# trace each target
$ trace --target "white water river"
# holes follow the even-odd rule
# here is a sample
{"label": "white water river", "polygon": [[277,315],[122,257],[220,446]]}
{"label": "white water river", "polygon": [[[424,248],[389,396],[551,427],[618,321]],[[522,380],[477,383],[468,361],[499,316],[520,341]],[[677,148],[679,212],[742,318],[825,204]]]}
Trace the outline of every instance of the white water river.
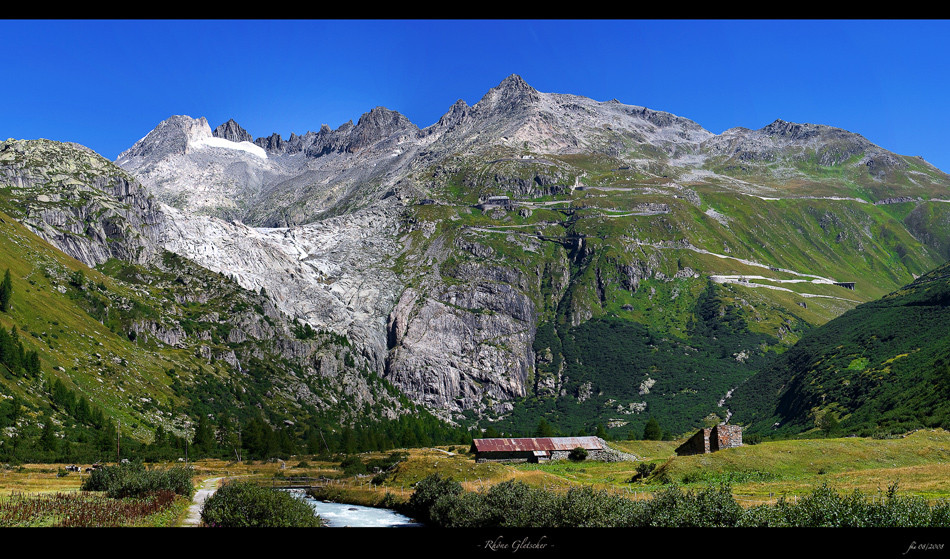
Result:
{"label": "white water river", "polygon": [[302,494],[305,501],[313,507],[316,514],[326,521],[328,527],[416,527],[422,526],[407,517],[391,510],[355,505],[327,502],[317,500]]}

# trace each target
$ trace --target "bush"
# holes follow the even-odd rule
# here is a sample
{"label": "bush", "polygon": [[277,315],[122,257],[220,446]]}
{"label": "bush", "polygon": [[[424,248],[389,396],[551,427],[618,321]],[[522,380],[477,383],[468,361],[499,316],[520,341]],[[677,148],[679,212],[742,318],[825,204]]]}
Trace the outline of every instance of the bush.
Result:
{"label": "bush", "polygon": [[950,527],[950,503],[944,501],[932,506],[919,497],[897,495],[895,484],[873,501],[856,489],[852,494],[839,494],[824,484],[816,488],[810,494],[793,503],[782,498],[774,505],[761,505],[744,510],[736,501],[728,484],[709,485],[699,492],[686,491],[675,485],[665,488],[648,501],[635,501],[588,487],[572,489],[564,496],[536,488],[519,481],[508,481],[494,485],[487,492],[463,492],[457,482],[440,477],[436,474],[420,482],[410,501],[416,518],[434,526],[488,528],[521,527],[733,527],[812,527],[829,526],[854,527]]}
{"label": "bush", "polygon": [[644,480],[650,476],[656,469],[657,465],[653,463],[642,462],[637,465],[636,470],[637,473],[632,476],[627,482],[635,482]]}
{"label": "bush", "polygon": [[134,462],[113,466],[109,466],[94,470],[90,476],[84,481],[81,487],[82,491],[104,491],[111,498],[136,497],[143,497],[151,493],[162,491],[171,491],[178,495],[189,497],[194,493],[194,487],[192,481],[193,471],[191,467],[178,466],[162,470],[147,470],[141,462]]}
{"label": "bush", "polygon": [[602,490],[594,490],[591,486],[581,488],[573,488],[566,494],[557,508],[555,526],[564,527],[635,527],[647,525],[644,519],[645,504],[632,501],[622,496],[609,494]]}
{"label": "bush", "polygon": [[569,455],[569,459],[576,462],[585,460],[588,456],[588,453],[586,449],[580,447],[576,447],[570,451]]}
{"label": "bush", "polygon": [[323,522],[307,502],[287,492],[264,488],[249,482],[231,482],[219,489],[205,501],[201,514],[202,521],[205,525],[215,527],[316,527],[323,526]]}
{"label": "bush", "polygon": [[340,462],[340,466],[346,476],[362,474],[367,473],[367,467],[358,456],[349,456]]}
{"label": "bush", "polygon": [[440,499],[450,499],[458,496],[463,493],[461,483],[448,478],[443,478],[439,473],[430,475],[416,483],[414,491],[406,505],[406,513],[419,521],[425,523],[431,523],[433,519],[430,511]]}

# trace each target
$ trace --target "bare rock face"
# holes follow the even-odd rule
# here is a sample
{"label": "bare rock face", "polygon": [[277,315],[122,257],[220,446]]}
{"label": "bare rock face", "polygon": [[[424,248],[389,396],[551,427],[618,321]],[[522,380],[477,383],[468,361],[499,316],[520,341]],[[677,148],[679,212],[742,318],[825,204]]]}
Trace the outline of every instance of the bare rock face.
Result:
{"label": "bare rock face", "polygon": [[388,321],[390,350],[386,376],[414,400],[422,403],[446,419],[451,419],[451,413],[471,409],[479,412],[490,411],[499,415],[511,409],[511,400],[527,394],[526,382],[534,364],[532,345],[537,318],[533,302],[528,296],[508,284],[495,282],[485,276],[463,286],[442,286],[428,297],[411,288],[403,292]]}
{"label": "bare rock face", "polygon": [[164,221],[158,202],[131,176],[87,148],[78,145],[41,140],[21,141],[9,140],[0,144],[0,184],[11,185],[16,207],[21,213],[14,216],[39,236],[64,252],[90,266],[95,266],[112,258],[144,264],[161,249],[156,240]]}
{"label": "bare rock face", "polygon": [[237,123],[233,119],[229,119],[227,122],[220,125],[214,129],[213,134],[216,137],[225,139],[232,142],[243,142],[241,141],[253,142],[252,136]]}
{"label": "bare rock face", "polygon": [[395,304],[401,287],[386,263],[399,251],[394,238],[396,223],[390,212],[380,209],[344,216],[294,228],[251,228],[239,223],[185,213],[168,208],[169,221],[162,233],[162,243],[167,249],[182,255],[211,270],[233,277],[241,286],[254,291],[264,289],[281,311],[317,328],[348,336],[355,343],[377,372],[383,370],[386,351],[386,316]]}

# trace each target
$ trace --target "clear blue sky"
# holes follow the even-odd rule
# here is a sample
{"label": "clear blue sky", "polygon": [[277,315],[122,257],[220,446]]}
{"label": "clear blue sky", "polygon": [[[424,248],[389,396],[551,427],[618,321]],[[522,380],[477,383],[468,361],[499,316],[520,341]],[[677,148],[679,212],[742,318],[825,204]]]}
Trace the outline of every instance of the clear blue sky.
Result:
{"label": "clear blue sky", "polygon": [[837,126],[863,135],[878,145],[904,155],[919,155],[950,173],[947,133],[950,121],[950,21],[855,21],[473,20],[290,20],[171,20],[0,21],[4,83],[0,90],[0,138],[74,140],[112,159],[174,113],[207,118],[213,127],[232,117],[255,137],[319,129],[324,122],[334,128],[379,105],[401,112],[421,128],[434,123],[459,98],[472,105],[505,77],[516,72],[539,91],[578,94],[602,101],[616,99],[689,118],[715,134],[736,126],[759,128],[777,119]]}

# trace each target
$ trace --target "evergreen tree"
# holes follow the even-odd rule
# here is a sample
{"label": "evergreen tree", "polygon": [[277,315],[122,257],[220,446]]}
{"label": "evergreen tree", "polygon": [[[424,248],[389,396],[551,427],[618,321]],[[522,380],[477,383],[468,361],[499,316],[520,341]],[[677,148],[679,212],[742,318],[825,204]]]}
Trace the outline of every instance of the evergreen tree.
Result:
{"label": "evergreen tree", "polygon": [[545,437],[545,438],[554,436],[554,432],[551,426],[546,420],[542,418],[539,423],[534,433],[534,437]]}
{"label": "evergreen tree", "polygon": [[312,427],[308,427],[305,439],[306,443],[306,450],[307,454],[319,454],[322,449],[321,448],[319,439]]}
{"label": "evergreen tree", "polygon": [[39,444],[42,449],[46,451],[55,451],[57,447],[57,440],[51,418],[48,416],[44,418],[44,426],[40,437]]}
{"label": "evergreen tree", "polygon": [[643,439],[646,440],[661,440],[663,434],[661,429],[658,423],[655,418],[651,417],[648,421],[644,428]]}
{"label": "evergreen tree", "polygon": [[482,438],[500,438],[501,434],[493,425],[489,425],[483,434]]}
{"label": "evergreen tree", "polygon": [[9,267],[5,273],[2,282],[0,282],[0,311],[6,312],[10,309],[12,297],[12,281]]}
{"label": "evergreen tree", "polygon": [[157,448],[161,448],[167,445],[168,441],[163,427],[160,424],[156,429],[152,443],[151,443],[153,447]]}
{"label": "evergreen tree", "polygon": [[116,425],[110,421],[107,422],[96,431],[95,445],[96,449],[103,458],[108,459],[116,455],[117,433]]}
{"label": "evergreen tree", "polygon": [[193,441],[195,455],[207,455],[211,453],[214,447],[215,440],[213,427],[209,419],[206,414],[202,413],[199,418]]}
{"label": "evergreen tree", "polygon": [[28,375],[34,378],[39,376],[40,372],[40,362],[38,353],[35,351],[30,351],[26,353],[26,357],[24,367]]}

